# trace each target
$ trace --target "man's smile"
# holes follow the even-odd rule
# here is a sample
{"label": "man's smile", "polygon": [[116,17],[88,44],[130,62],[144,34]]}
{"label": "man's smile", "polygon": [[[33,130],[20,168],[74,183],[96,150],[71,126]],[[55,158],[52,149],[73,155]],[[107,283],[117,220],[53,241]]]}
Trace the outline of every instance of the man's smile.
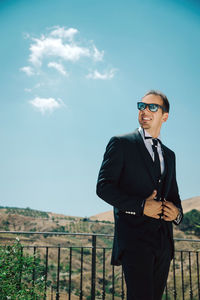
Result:
{"label": "man's smile", "polygon": [[153,120],[150,118],[146,117],[142,117],[142,120],[146,120],[144,121],[149,120]]}
{"label": "man's smile", "polygon": [[148,122],[152,120],[152,118],[150,117],[145,116],[141,116],[141,118],[140,118],[142,123]]}

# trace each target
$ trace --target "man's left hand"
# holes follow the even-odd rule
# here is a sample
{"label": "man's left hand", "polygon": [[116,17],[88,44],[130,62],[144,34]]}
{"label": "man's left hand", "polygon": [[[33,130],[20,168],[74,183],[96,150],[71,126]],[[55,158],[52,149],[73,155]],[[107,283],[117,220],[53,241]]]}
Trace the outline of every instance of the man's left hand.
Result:
{"label": "man's left hand", "polygon": [[163,214],[162,219],[166,221],[172,221],[176,219],[179,213],[179,211],[177,207],[171,202],[164,200],[163,203]]}

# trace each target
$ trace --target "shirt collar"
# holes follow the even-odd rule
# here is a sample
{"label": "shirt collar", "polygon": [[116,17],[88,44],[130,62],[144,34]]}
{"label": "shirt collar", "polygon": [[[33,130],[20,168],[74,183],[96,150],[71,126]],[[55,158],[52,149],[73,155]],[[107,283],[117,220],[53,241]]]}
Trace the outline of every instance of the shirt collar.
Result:
{"label": "shirt collar", "polygon": [[[140,133],[143,139],[143,140],[147,141],[151,141],[151,139],[145,139],[145,137],[149,137],[152,138],[152,136],[145,130],[140,126],[138,130]],[[161,141],[161,137],[160,135],[156,138],[160,141]]]}

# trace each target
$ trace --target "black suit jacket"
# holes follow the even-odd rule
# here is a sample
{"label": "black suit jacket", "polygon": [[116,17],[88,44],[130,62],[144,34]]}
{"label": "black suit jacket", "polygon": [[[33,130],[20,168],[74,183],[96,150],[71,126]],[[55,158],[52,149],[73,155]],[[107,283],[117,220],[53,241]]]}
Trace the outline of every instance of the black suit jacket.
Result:
{"label": "black suit jacket", "polygon": [[[133,249],[139,245],[144,245],[149,242],[148,237],[152,235],[156,227],[160,221],[156,219],[143,215],[143,207],[144,201],[156,188],[156,182],[153,170],[153,161],[148,151],[138,130],[135,132],[121,136],[112,137],[107,146],[99,173],[97,185],[97,195],[105,201],[114,207],[115,227],[115,231],[113,247],[112,259],[111,263],[117,265],[121,264],[120,258],[124,249]],[[167,170],[165,181],[163,197],[168,201],[172,202],[182,211],[181,201],[179,195],[176,179],[175,162],[175,153],[162,144],[163,153]],[[172,222],[166,222],[170,240],[173,242]],[[129,215],[122,213],[127,211],[134,213]]]}

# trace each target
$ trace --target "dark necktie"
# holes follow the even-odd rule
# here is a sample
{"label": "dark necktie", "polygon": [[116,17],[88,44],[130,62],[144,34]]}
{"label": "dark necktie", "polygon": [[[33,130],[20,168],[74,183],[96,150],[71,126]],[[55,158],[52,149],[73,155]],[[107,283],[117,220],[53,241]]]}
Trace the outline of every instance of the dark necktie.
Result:
{"label": "dark necktie", "polygon": [[154,154],[154,166],[156,178],[158,180],[160,179],[161,175],[160,161],[157,149],[158,144],[158,140],[156,139],[152,139],[153,144],[152,147]]}

